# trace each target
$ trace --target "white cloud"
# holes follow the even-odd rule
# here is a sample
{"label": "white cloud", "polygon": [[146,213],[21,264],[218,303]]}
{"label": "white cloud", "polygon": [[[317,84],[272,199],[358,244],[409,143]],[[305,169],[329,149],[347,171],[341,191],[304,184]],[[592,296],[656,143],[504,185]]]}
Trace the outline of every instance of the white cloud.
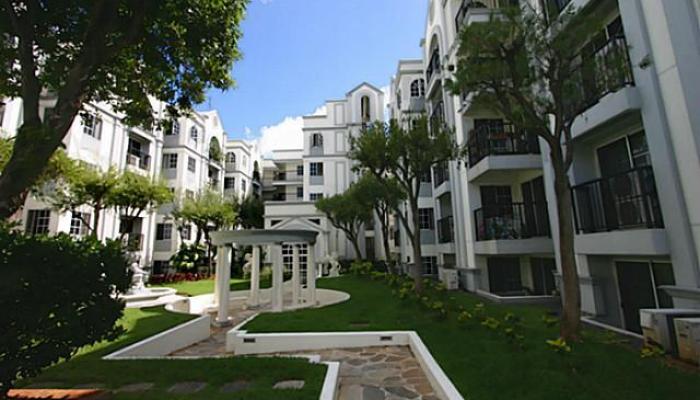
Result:
{"label": "white cloud", "polygon": [[270,155],[273,150],[292,149],[301,149],[303,146],[303,132],[302,134],[303,121],[301,116],[291,117],[287,116],[281,122],[275,125],[261,127],[260,136],[256,141],[260,152],[266,157]]}
{"label": "white cloud", "polygon": [[246,126],[245,128],[244,126],[244,135],[247,140],[253,139],[252,131],[250,127]]}
{"label": "white cloud", "polygon": [[313,113],[312,115],[316,115],[317,116],[322,115],[326,115],[327,113],[327,108],[325,104],[316,109]]}

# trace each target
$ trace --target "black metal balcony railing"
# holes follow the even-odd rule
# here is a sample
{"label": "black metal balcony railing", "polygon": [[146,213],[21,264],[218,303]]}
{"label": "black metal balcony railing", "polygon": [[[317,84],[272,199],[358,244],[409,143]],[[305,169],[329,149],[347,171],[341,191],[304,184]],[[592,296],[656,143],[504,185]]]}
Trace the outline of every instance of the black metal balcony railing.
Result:
{"label": "black metal balcony railing", "polygon": [[450,243],[454,242],[454,221],[453,216],[448,216],[438,220],[438,239],[439,243]]}
{"label": "black metal balcony railing", "polygon": [[445,115],[444,102],[441,101],[434,105],[431,114],[429,118],[429,127],[432,133],[434,134],[440,130],[444,126],[445,122]]}
{"label": "black metal balcony railing", "polygon": [[433,183],[435,188],[439,187],[443,183],[449,181],[449,171],[447,162],[442,162],[434,167],[433,171],[434,175]]}
{"label": "black metal balcony railing", "polygon": [[149,168],[150,164],[150,155],[144,152],[140,152],[129,150],[126,156],[126,161],[127,165],[132,165],[144,170]]}
{"label": "black metal balcony railing", "polygon": [[426,73],[427,82],[430,83],[432,78],[435,73],[440,71],[441,67],[439,49],[435,49],[432,54],[427,68]]}
{"label": "black metal balcony railing", "polygon": [[572,78],[571,87],[573,92],[565,106],[568,117],[574,117],[596,104],[602,98],[608,94],[615,92],[627,86],[634,86],[635,82],[633,77],[631,63],[629,58],[627,41],[624,35],[618,35],[611,38],[603,45],[598,48],[593,54],[581,55],[581,62],[571,74]]}
{"label": "black metal balcony railing", "polygon": [[501,127],[496,127],[488,125],[483,126],[470,132],[468,142],[469,165],[473,166],[486,157],[493,155],[540,154],[540,149],[538,139],[536,135],[528,133],[521,129],[517,129],[511,124],[505,124]]}
{"label": "black metal balcony railing", "polygon": [[545,237],[550,236],[550,226],[546,203],[517,203],[498,205],[486,205],[474,211],[474,215],[476,223],[476,241],[501,240],[526,239],[536,237]]}
{"label": "black metal balcony railing", "polygon": [[276,201],[281,202],[286,201],[286,195],[284,194],[275,194],[273,197],[273,201]]}
{"label": "black metal balcony railing", "polygon": [[655,184],[653,171],[650,166],[637,168],[614,176],[598,179],[572,187],[576,227],[578,233],[590,233],[632,229],[651,229],[664,227],[663,220]]}

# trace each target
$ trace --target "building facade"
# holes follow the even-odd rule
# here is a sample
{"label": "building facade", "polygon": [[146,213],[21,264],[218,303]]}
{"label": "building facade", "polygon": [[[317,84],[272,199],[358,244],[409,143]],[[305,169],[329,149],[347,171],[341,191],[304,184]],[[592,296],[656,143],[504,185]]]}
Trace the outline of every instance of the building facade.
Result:
{"label": "building facade", "polygon": [[[63,142],[68,156],[103,171],[113,168],[120,172],[129,171],[164,181],[174,194],[176,203],[162,205],[158,209],[145,212],[134,222],[126,223],[115,209],[101,211],[97,235],[101,240],[122,238],[129,246],[132,255],[143,267],[151,268],[154,273],[164,272],[172,255],[185,243],[193,243],[196,236],[196,226],[177,226],[171,214],[176,204],[187,198],[193,198],[206,189],[240,198],[260,192],[260,183],[255,174],[260,158],[254,145],[238,140],[228,140],[217,111],[189,113],[172,120],[168,129],[132,127],[124,123],[124,116],[118,113],[107,103],[91,103],[84,106],[85,112],[77,117]],[[79,237],[88,234],[89,230],[84,221],[94,220],[94,211],[86,206],[72,212],[65,213],[54,210],[50,204],[30,196],[17,217],[25,231],[35,234],[54,234],[62,232]],[[6,99],[0,107],[0,137],[10,138],[16,135],[22,120],[20,99]],[[169,119],[163,103],[152,101],[154,117],[163,120]],[[41,116],[50,111],[55,101],[48,97],[41,102]],[[240,183],[232,190],[224,190],[227,177],[235,177]],[[237,154],[241,162],[232,164],[226,162],[227,152]]]}
{"label": "building facade", "polygon": [[[348,157],[351,136],[357,136],[366,124],[384,120],[384,95],[381,90],[367,83],[362,83],[347,93],[344,99],[326,101],[324,114],[303,116],[303,149],[273,152],[273,158],[264,161],[264,171],[265,227],[269,229],[308,229],[320,232],[316,253],[317,260],[322,260],[334,254],[340,259],[352,259],[357,257],[343,232],[333,227],[324,215],[315,209],[314,202],[321,198],[343,193],[358,178],[352,170],[352,162]],[[379,231],[375,234],[373,226],[367,226],[364,231],[361,246],[364,255],[382,255],[381,237]]]}

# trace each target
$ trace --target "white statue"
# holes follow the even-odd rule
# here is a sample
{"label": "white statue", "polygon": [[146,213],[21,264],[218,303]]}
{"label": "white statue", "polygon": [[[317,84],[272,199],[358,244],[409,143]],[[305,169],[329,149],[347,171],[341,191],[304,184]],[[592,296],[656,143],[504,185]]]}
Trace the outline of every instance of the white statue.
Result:
{"label": "white statue", "polygon": [[131,286],[129,290],[130,293],[136,293],[141,292],[146,290],[145,285],[145,277],[148,273],[142,269],[137,261],[134,261],[129,267],[131,272],[133,273]]}
{"label": "white statue", "polygon": [[328,256],[327,260],[330,265],[329,276],[332,277],[336,277],[340,276],[340,265],[338,261],[338,256],[337,252],[332,252],[330,256]]}
{"label": "white statue", "polygon": [[244,256],[245,263],[242,267],[243,275],[244,279],[249,279],[251,274],[252,268],[252,254],[248,253],[247,252]]}

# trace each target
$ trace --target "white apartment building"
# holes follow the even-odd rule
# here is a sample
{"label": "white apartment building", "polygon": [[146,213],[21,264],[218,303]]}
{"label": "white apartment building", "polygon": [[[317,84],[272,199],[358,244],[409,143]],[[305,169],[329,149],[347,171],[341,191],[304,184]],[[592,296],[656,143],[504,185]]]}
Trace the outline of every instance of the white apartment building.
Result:
{"label": "white apartment building", "polygon": [[[576,7],[606,22],[606,28],[581,46],[582,62],[595,62],[597,78],[581,75],[581,97],[574,111],[578,116],[574,126],[576,153],[571,175],[577,232],[575,248],[581,284],[583,312],[592,319],[639,333],[639,308],[700,306],[700,206],[700,193],[697,178],[700,174],[700,116],[692,111],[700,102],[700,85],[691,73],[700,67],[699,1],[613,0],[547,0],[550,18],[566,7]],[[467,0],[430,0],[423,44],[426,88],[426,109],[432,123],[445,123],[454,129],[457,143],[468,146],[469,156],[465,163],[451,162],[442,178],[436,179],[442,168],[434,168],[433,191],[436,224],[447,215],[454,220],[453,246],[438,246],[436,252],[439,266],[457,266],[463,287],[498,301],[550,301],[557,284],[556,247],[556,215],[547,144],[514,128],[497,113],[478,104],[469,92],[455,96],[444,89],[443,83],[456,68],[457,34],[461,26],[486,21],[502,7],[518,2],[507,0],[474,2]],[[393,116],[399,118],[406,102],[401,61],[393,83],[392,104]],[[613,74],[605,67],[605,53],[625,51],[630,60],[625,74]],[[543,1],[532,0],[533,5],[543,11]]]}
{"label": "white apartment building", "polygon": [[[123,122],[124,116],[117,113],[106,103],[90,103],[85,106],[88,117],[78,116],[63,142],[68,156],[103,170],[113,167],[120,171],[128,170],[157,179],[163,179],[180,201],[185,198],[192,198],[205,189],[220,192],[224,191],[224,176],[235,176],[246,183],[228,194],[241,197],[256,191],[259,185],[254,178],[254,168],[259,159],[256,148],[240,140],[228,141],[217,111],[193,112],[172,122],[172,128],[165,132],[128,126]],[[175,204],[169,204],[147,213],[131,225],[124,223],[114,210],[102,211],[98,235],[100,239],[125,237],[135,258],[145,267],[152,267],[155,274],[161,272],[182,243],[192,243],[197,234],[195,226],[185,226],[180,235],[170,214]],[[52,234],[63,232],[78,236],[85,235],[88,230],[79,216],[52,210],[50,205],[29,196],[21,212],[22,225],[27,232]],[[0,107],[0,136],[13,138],[22,122],[21,99],[7,99]],[[240,152],[241,163],[225,165],[224,145],[232,152]],[[155,118],[166,119],[164,104],[152,100]],[[49,112],[55,101],[48,98],[42,101],[41,116]],[[76,212],[83,213],[83,219],[92,219],[93,210],[84,207]]]}
{"label": "white apartment building", "polygon": [[[318,199],[342,193],[356,180],[356,175],[352,170],[352,162],[348,157],[350,135],[358,135],[363,125],[384,120],[384,96],[381,90],[367,83],[362,83],[347,93],[343,100],[328,100],[325,104],[326,114],[303,116],[304,149],[274,152],[271,160],[264,160],[265,227],[269,229],[308,229],[320,232],[319,243],[316,247],[317,259],[321,260],[334,253],[341,259],[352,259],[356,257],[351,245],[343,233],[328,222],[326,217],[315,208],[314,203]],[[367,227],[361,245],[364,255],[382,255],[380,232],[375,233],[372,227]]]}
{"label": "white apartment building", "polygon": [[240,199],[250,195],[259,196],[262,194],[261,164],[261,157],[255,144],[243,140],[229,139],[225,145],[225,172],[223,188],[225,196],[233,196]]}

